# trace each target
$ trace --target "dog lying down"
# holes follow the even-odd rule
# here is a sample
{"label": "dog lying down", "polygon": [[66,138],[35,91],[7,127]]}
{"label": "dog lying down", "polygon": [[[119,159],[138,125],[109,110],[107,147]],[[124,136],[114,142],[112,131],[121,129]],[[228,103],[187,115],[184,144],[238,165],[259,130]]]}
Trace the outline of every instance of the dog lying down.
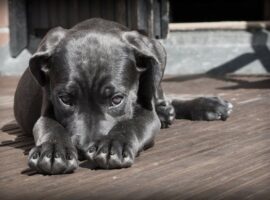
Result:
{"label": "dog lying down", "polygon": [[161,128],[166,128],[170,126],[175,118],[179,119],[204,120],[226,120],[232,110],[232,105],[226,101],[216,97],[202,97],[187,101],[174,100],[170,101],[165,99],[163,91],[160,85],[166,63],[166,51],[158,41],[142,35],[135,31],[131,31],[117,23],[100,19],[91,19],[80,23],[70,29],[65,29],[58,27],[50,30],[41,42],[36,53],[32,57],[26,70],[20,80],[15,94],[14,111],[16,119],[24,132],[28,134],[33,134],[36,146],[30,151],[28,161],[30,168],[42,174],[59,174],[73,172],[78,166],[78,160],[87,159],[98,168],[110,169],[131,167],[136,156],[141,151],[153,145],[155,136]]}

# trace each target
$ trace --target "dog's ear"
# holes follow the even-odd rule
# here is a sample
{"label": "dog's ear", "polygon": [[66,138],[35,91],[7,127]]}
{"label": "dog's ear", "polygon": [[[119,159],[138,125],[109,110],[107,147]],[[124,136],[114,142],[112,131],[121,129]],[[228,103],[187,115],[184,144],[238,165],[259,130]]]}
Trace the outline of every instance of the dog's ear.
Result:
{"label": "dog's ear", "polygon": [[166,54],[164,49],[161,44],[157,41],[149,38],[140,34],[136,31],[132,31],[123,33],[123,37],[125,42],[132,48],[134,53],[137,71],[141,72],[139,83],[138,98],[139,103],[145,107],[151,110],[153,106],[152,104],[152,100],[156,95],[163,75],[163,71],[164,65],[166,61],[165,60]]}
{"label": "dog's ear", "polygon": [[46,74],[48,74],[49,70],[48,60],[53,53],[55,49],[60,42],[65,36],[66,34],[66,30],[60,27],[57,27],[50,30],[43,39],[39,45],[39,46],[36,53],[32,56],[29,62],[29,67],[31,72],[38,83],[42,86],[44,86],[46,82]]}

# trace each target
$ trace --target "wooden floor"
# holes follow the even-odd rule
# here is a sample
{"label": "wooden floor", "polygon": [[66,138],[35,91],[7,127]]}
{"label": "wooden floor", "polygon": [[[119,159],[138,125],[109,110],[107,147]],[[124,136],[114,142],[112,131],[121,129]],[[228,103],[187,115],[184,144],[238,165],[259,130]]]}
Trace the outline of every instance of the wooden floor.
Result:
{"label": "wooden floor", "polygon": [[0,199],[77,199],[123,199],[127,200],[134,199],[218,199],[270,199],[270,77],[241,77],[217,78],[195,77],[167,78],[164,82],[165,91],[171,96],[210,95],[218,95],[234,103],[234,110],[231,117],[225,122],[218,121],[214,122],[193,122],[185,120],[177,120],[170,129],[162,130],[156,139],[156,146],[142,153],[131,168],[118,170],[90,170],[86,162],[80,164],[80,168],[74,173],[69,175],[45,176],[33,173],[27,168],[27,151],[33,146],[33,140],[22,135],[13,120],[12,107],[13,95],[17,81],[17,77],[0,77],[0,126],[2,130],[0,134]]}

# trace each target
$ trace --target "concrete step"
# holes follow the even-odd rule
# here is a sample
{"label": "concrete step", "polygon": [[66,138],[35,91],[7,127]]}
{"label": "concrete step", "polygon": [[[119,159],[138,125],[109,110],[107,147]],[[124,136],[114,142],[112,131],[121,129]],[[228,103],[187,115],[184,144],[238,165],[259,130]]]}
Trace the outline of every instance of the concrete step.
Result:
{"label": "concrete step", "polygon": [[216,74],[236,73],[237,74],[264,74],[270,71],[270,50],[269,31],[263,29],[259,30],[204,30],[174,31],[170,32],[168,38],[162,42],[167,50],[168,57],[167,68],[165,72],[167,74],[175,75],[188,74],[199,74],[203,73]]}

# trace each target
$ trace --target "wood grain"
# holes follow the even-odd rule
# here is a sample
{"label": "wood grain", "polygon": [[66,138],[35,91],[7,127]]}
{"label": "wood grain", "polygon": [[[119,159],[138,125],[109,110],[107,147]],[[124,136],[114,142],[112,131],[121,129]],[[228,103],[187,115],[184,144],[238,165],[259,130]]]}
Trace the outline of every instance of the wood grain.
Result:
{"label": "wood grain", "polygon": [[18,79],[17,77],[0,77],[0,124],[1,128],[0,137],[0,156],[1,160],[0,171],[0,193],[1,199],[123,199],[234,199],[270,199],[270,76],[258,77],[252,76],[248,77],[238,76],[218,77],[193,76],[189,77],[166,77],[163,83],[165,90],[169,96],[179,96],[218,95],[234,103],[234,110],[231,117],[225,122],[218,121],[214,122],[194,122],[186,120],[177,120],[171,128],[162,130],[156,138],[156,143],[154,147],[141,154],[131,168],[118,170],[90,170],[88,162],[82,162],[79,169],[75,173],[67,175],[49,176],[39,175],[27,168],[27,153],[33,145],[33,139],[23,135],[14,120],[12,108],[13,96]]}

